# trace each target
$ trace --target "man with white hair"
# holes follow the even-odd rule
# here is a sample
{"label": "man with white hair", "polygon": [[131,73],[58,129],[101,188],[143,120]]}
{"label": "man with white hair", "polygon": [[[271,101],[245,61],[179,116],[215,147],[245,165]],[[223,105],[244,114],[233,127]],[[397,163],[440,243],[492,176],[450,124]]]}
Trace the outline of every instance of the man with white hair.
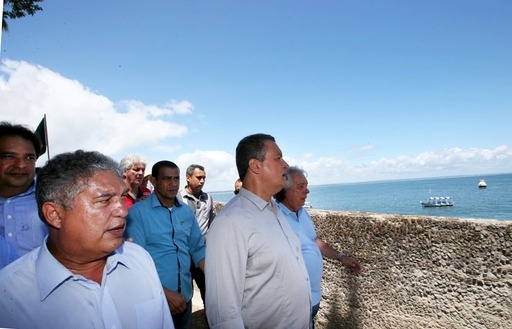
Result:
{"label": "man with white hair", "polygon": [[134,203],[142,200],[146,198],[151,194],[151,190],[144,186],[142,184],[144,177],[146,166],[146,160],[141,155],[135,154],[130,154],[125,157],[120,161],[120,165],[123,171],[123,179],[125,183],[129,190],[124,199],[127,208],[129,209]]}

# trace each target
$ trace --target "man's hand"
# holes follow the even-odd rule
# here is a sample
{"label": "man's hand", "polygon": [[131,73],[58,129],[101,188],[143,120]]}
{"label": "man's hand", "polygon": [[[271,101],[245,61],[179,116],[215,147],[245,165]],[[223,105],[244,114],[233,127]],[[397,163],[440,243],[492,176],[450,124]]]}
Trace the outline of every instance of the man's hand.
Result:
{"label": "man's hand", "polygon": [[183,313],[186,309],[187,307],[185,297],[181,294],[177,292],[173,291],[170,290],[164,287],[164,291],[170,310],[172,314],[179,314]]}
{"label": "man's hand", "polygon": [[358,275],[359,275],[361,271],[361,267],[359,261],[354,258],[345,255],[340,258],[341,263],[345,266],[352,269],[355,274]]}

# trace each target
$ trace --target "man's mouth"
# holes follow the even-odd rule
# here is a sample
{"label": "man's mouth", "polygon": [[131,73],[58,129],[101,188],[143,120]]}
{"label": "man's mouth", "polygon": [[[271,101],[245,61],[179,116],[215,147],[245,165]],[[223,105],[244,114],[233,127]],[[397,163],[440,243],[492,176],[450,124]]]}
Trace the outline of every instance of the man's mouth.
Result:
{"label": "man's mouth", "polygon": [[120,224],[122,225],[115,226],[114,228],[107,230],[111,233],[116,236],[122,236],[124,233],[125,228],[125,224]]}

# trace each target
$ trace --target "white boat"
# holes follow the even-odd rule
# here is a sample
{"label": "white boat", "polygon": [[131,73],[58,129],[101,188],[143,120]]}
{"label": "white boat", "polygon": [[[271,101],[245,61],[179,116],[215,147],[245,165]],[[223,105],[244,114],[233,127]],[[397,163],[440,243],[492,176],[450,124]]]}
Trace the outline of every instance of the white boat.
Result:
{"label": "white boat", "polygon": [[479,188],[486,188],[487,186],[487,185],[484,179],[481,179],[478,185]]}
{"label": "white boat", "polygon": [[424,202],[425,201],[420,201],[421,205],[424,207],[438,207],[453,206],[454,202],[453,197],[430,197],[429,196],[428,201]]}
{"label": "white boat", "polygon": [[310,202],[305,202],[304,206],[302,207],[307,208],[312,208],[312,206]]}

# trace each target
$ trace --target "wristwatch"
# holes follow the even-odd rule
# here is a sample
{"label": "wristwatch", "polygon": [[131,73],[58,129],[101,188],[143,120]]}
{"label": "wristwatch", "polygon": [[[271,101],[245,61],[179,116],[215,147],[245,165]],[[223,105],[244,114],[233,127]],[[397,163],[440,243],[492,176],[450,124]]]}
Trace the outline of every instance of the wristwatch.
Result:
{"label": "wristwatch", "polygon": [[339,252],[337,256],[336,257],[337,260],[340,260],[342,257],[346,255],[344,252]]}

